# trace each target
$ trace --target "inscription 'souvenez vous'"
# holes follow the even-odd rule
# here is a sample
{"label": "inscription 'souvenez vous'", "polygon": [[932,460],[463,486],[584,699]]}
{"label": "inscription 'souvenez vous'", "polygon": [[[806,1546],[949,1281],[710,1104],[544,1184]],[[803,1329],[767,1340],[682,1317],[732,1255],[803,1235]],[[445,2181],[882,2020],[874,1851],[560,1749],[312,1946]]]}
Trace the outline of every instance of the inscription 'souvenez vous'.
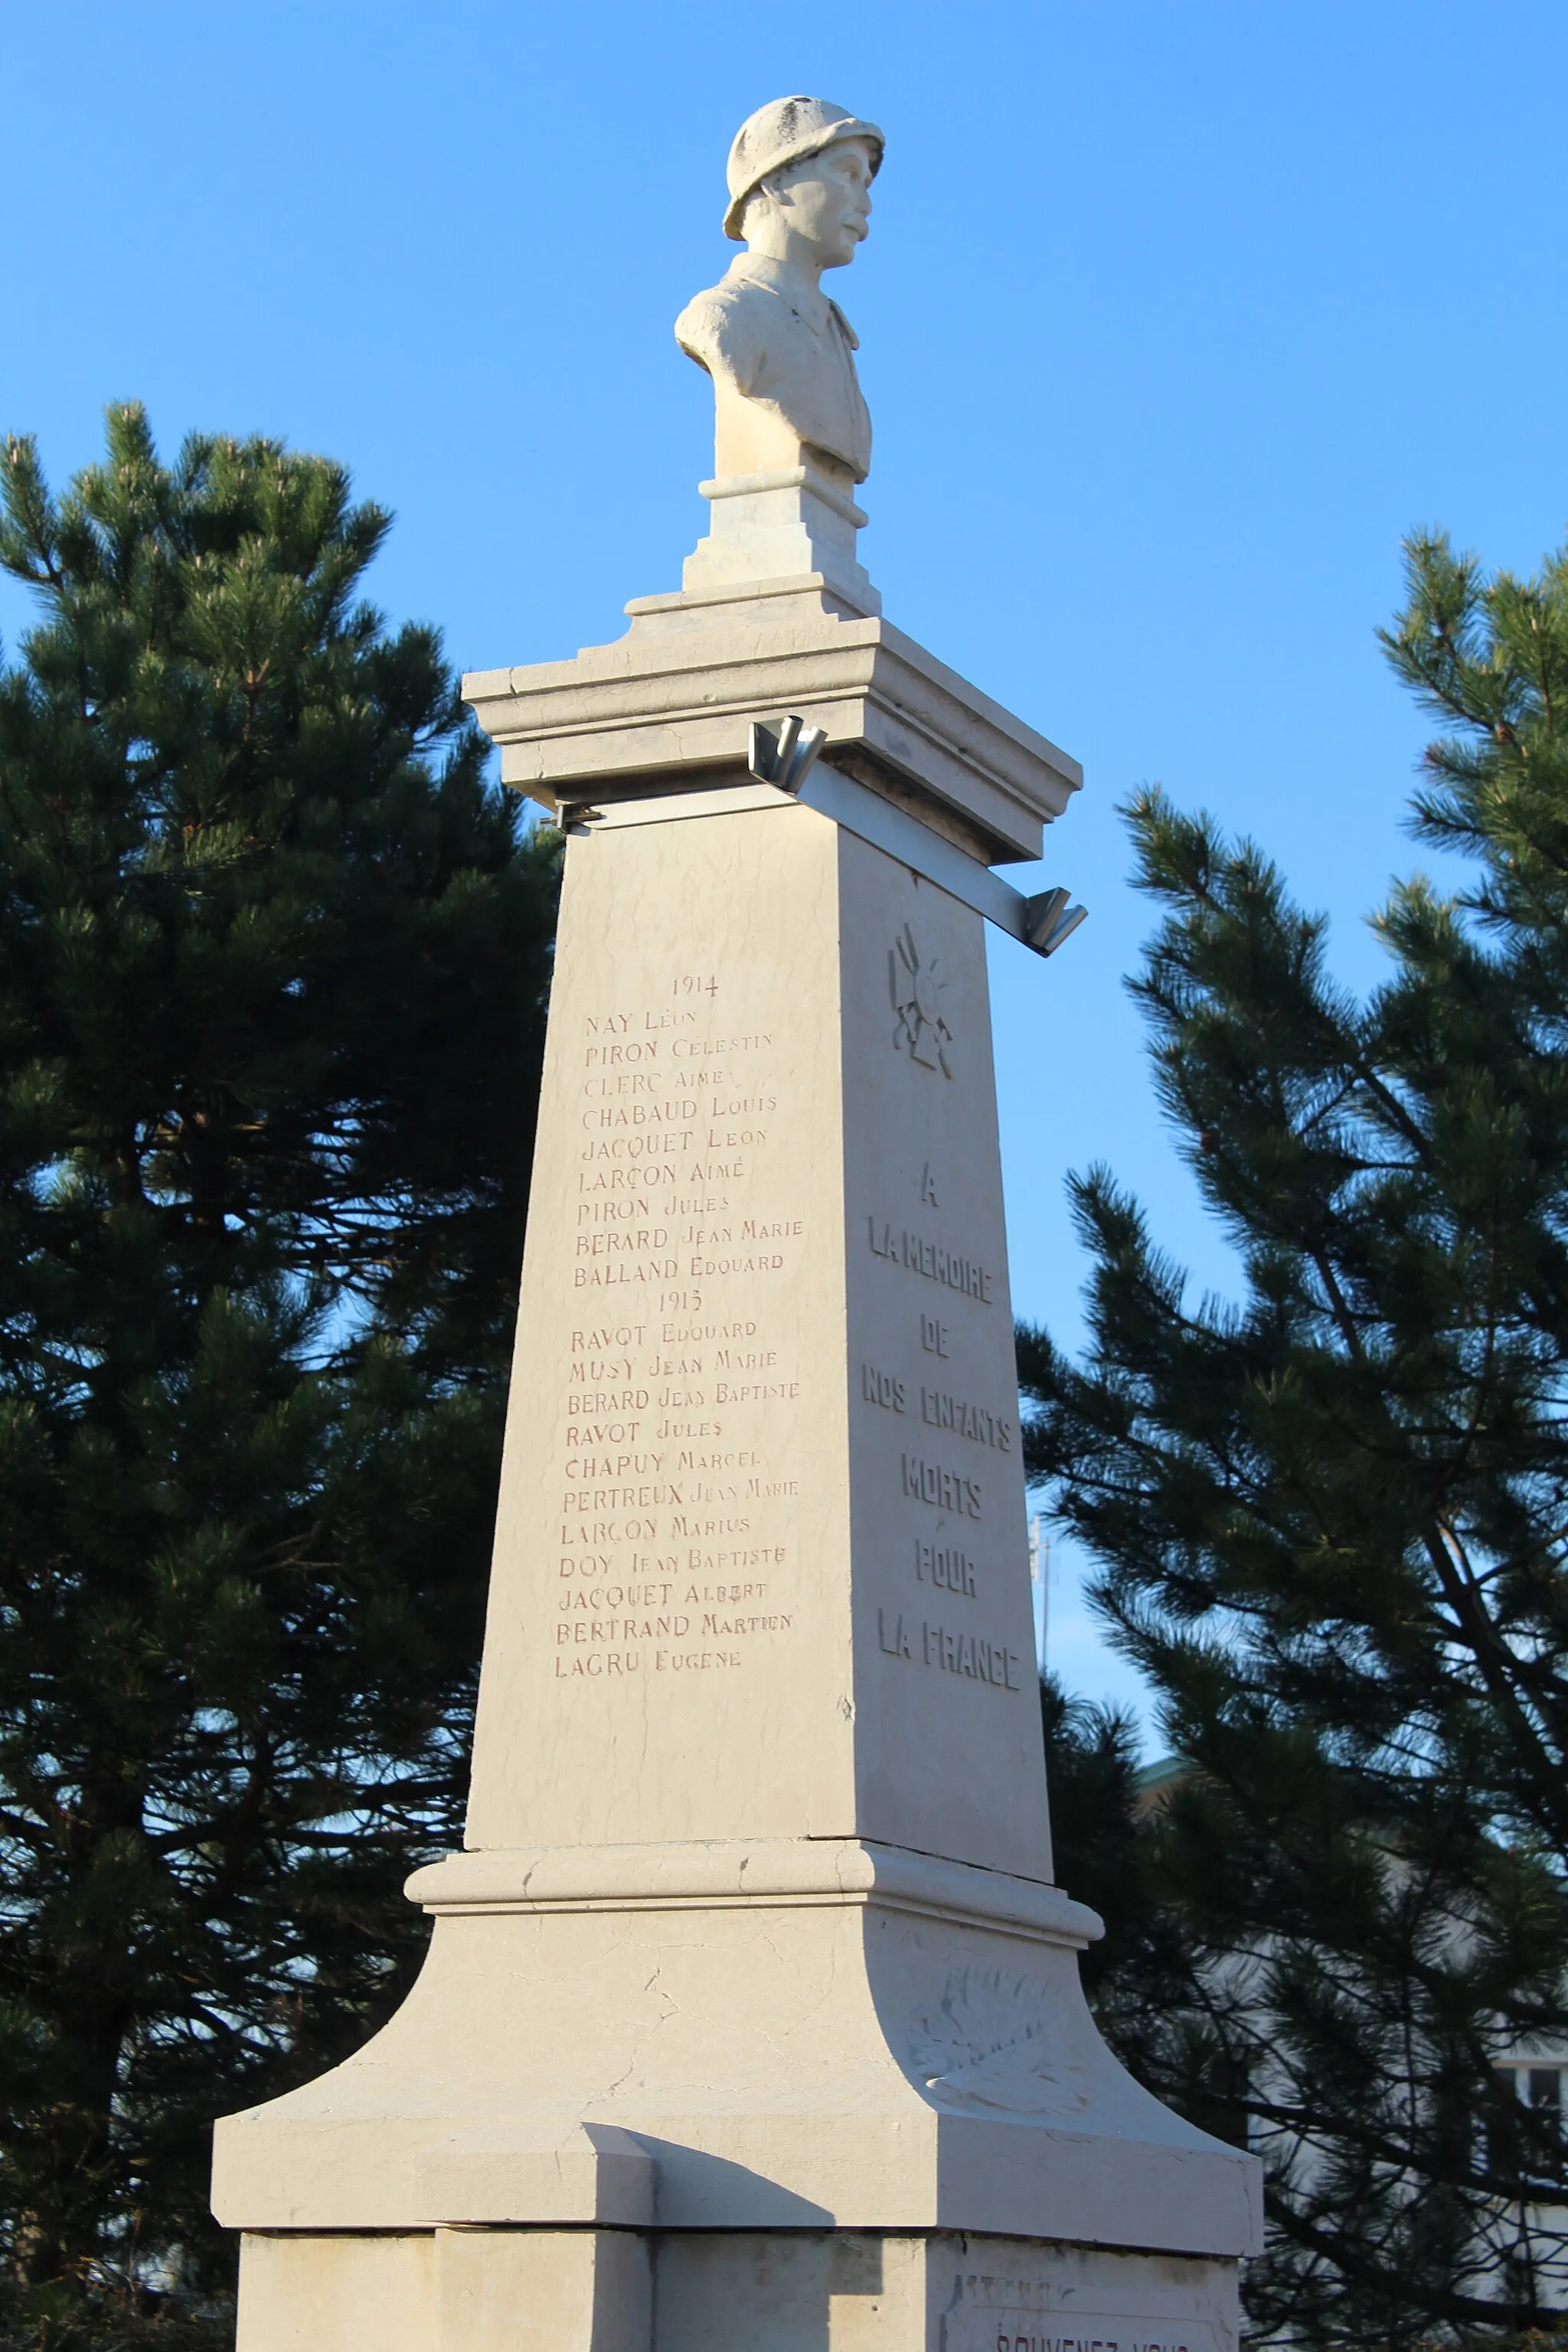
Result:
{"label": "inscription 'souvenez vous'", "polygon": [[1138,2316],[1080,2308],[1064,2309],[1048,2278],[967,2273],[955,2281],[955,2300],[943,2317],[944,2352],[1215,2352],[1214,2332],[1206,2323],[1188,2318]]}

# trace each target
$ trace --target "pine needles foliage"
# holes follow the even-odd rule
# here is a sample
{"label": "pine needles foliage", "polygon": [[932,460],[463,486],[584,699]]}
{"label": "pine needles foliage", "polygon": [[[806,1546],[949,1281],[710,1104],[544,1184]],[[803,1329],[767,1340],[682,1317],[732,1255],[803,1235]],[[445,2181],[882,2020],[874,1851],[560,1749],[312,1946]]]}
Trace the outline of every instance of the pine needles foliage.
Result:
{"label": "pine needles foliage", "polygon": [[1142,2078],[1197,2120],[1258,2147],[1268,2168],[1268,2249],[1246,2285],[1252,2327],[1265,2338],[1315,2345],[1490,2342],[1557,2326],[1567,2284],[1568,2196],[1559,2117],[1520,2103],[1500,2057],[1568,2044],[1568,555],[1521,583],[1424,535],[1407,544],[1407,601],[1384,647],[1442,731],[1426,754],[1414,831],[1471,861],[1468,887],[1399,886],[1377,919],[1391,973],[1363,1003],[1333,982],[1323,920],[1300,911],[1265,856],[1149,792],[1131,806],[1137,879],[1163,917],[1132,990],[1148,1024],[1159,1097],[1239,1264],[1236,1300],[1201,1299],[1154,1244],[1145,1213],[1103,1168],[1073,1182],[1076,1214],[1093,1257],[1088,1357],[1075,1365],[1039,1330],[1019,1332],[1030,1471],[1099,1567],[1098,1596],[1121,1647],[1150,1680],[1185,1774],[1142,1820],[1113,1724],[1047,1707],[1069,1845],[1116,1835],[1128,1876],[1094,1995],[1106,2032]]}
{"label": "pine needles foliage", "polygon": [[558,848],[493,784],[433,629],[388,626],[362,589],[389,522],[334,464],[268,440],[195,436],[164,466],[139,406],[109,411],[107,456],[54,498],[28,439],[0,447],[0,563],[36,592],[41,617],[0,677],[0,2283],[10,2344],[194,2343],[223,2299],[229,2253],[205,2212],[210,2120],[320,2071],[364,2038],[406,1989],[423,1944],[400,1880],[458,1837],[553,932]]}

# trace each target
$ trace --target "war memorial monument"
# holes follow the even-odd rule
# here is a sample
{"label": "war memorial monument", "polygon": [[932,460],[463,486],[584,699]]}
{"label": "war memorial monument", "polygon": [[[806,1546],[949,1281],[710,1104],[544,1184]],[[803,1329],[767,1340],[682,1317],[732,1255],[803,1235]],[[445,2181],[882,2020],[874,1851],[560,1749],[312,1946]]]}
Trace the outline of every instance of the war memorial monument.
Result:
{"label": "war memorial monument", "polygon": [[616,643],[465,681],[510,784],[556,812],[569,839],[464,1850],[409,1880],[435,1930],[419,1982],[390,2024],[333,2074],[217,2127],[214,2210],[243,2236],[241,2352],[1235,2352],[1237,2260],[1258,2243],[1258,2166],[1168,2112],[1119,2067],[1090,2022],[1076,1959],[1100,1923],[1052,1883],[984,946],[986,919],[1048,954],[1077,919],[1059,890],[1026,899],[992,868],[1033,858],[1080,780],[1076,763],[888,624],[856,551],[871,439],[848,324],[820,283],[864,238],[883,133],[826,101],[795,97],[759,110],[731,151],[726,231],[747,249],[678,321],[679,343],[711,375],[718,428],[708,528],[674,593],[638,597]]}

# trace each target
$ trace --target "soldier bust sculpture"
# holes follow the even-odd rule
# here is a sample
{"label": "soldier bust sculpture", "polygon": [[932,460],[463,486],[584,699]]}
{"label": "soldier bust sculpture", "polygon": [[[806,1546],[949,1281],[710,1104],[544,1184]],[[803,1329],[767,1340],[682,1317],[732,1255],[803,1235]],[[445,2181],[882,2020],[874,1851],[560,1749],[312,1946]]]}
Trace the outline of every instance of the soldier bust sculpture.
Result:
{"label": "soldier bust sculpture", "polygon": [[868,474],[871,450],[870,421],[852,359],[858,341],[842,311],[821,289],[822,272],[849,263],[868,231],[870,184],[881,163],[884,142],[879,128],[823,100],[796,96],[774,101],[752,113],[738,132],[729,156],[725,234],[748,247],[716,286],[695,296],[675,324],[679,344],[712,377],[715,394],[717,478],[754,477],[809,465],[847,491]]}

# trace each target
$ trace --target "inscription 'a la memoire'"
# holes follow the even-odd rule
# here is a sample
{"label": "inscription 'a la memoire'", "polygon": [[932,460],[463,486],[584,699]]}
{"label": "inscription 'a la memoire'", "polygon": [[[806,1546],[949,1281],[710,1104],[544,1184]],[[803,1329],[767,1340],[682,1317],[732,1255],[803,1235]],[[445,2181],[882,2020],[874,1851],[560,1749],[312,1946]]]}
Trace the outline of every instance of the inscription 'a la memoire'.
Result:
{"label": "inscription 'a la memoire'", "polygon": [[902,1265],[949,1288],[988,1304],[994,1301],[995,1278],[991,1270],[962,1252],[908,1229],[897,1229],[890,1221],[874,1216],[868,1218],[871,1254]]}

